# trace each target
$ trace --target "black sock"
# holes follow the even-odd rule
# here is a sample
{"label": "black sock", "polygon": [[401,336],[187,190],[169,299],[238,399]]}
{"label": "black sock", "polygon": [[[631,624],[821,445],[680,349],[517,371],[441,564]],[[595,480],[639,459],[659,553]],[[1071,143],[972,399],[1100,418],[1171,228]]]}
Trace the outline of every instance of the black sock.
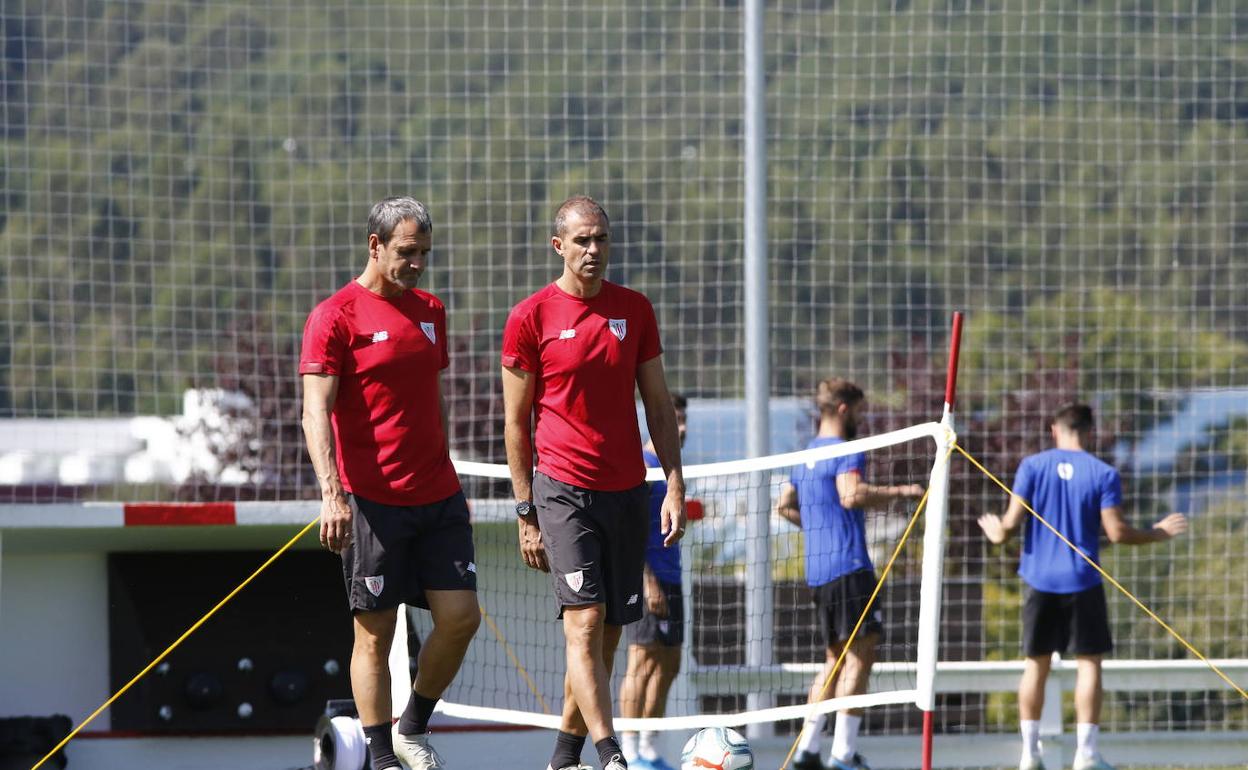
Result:
{"label": "black sock", "polygon": [[549,766],[555,770],[571,766],[579,765],[582,749],[586,740],[586,736],[575,735],[558,730],[555,749]]}
{"label": "black sock", "polygon": [[601,765],[605,768],[611,761],[615,760],[626,767],[627,765],[615,736],[610,736],[594,743],[598,752]]}
{"label": "black sock", "polygon": [[362,727],[371,760],[372,770],[389,770],[402,767],[394,753],[391,735],[391,724],[387,722],[382,724]]}
{"label": "black sock", "polygon": [[420,695],[413,690],[408,703],[398,722],[398,732],[402,735],[416,735],[428,732],[428,722],[439,699],[435,698],[431,699]]}

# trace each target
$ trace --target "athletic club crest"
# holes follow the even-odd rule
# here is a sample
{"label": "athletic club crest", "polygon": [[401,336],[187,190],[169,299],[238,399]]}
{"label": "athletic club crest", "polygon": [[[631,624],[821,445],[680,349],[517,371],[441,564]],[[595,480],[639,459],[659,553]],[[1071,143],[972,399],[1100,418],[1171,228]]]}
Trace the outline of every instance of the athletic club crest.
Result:
{"label": "athletic club crest", "polygon": [[384,576],[369,576],[364,578],[364,582],[367,589],[374,597],[379,597],[383,590],[384,586]]}
{"label": "athletic club crest", "polygon": [[583,571],[580,570],[563,575],[566,581],[573,591],[579,592],[582,589],[584,581],[584,576]]}
{"label": "athletic club crest", "polygon": [[437,344],[435,324],[429,322],[421,322],[420,325],[421,329],[424,334],[432,344]]}
{"label": "athletic club crest", "polygon": [[625,339],[627,332],[627,319],[609,319],[609,327],[611,332],[618,340],[622,341]]}

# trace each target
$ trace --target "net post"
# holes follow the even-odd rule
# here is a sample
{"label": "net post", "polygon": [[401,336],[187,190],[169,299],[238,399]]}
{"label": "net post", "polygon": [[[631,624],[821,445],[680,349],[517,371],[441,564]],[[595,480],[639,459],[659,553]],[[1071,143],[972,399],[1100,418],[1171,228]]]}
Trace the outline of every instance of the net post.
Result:
{"label": "net post", "polygon": [[956,310],[953,315],[944,405],[941,423],[947,430],[938,443],[936,464],[932,471],[929,500],[925,521],[923,568],[920,595],[920,610],[917,661],[916,705],[923,711],[921,770],[931,770],[934,727],[935,677],[938,655],[945,544],[945,532],[948,504],[949,463],[956,436],[953,415],[964,313]]}
{"label": "net post", "polygon": [[[769,451],[770,346],[768,312],[767,217],[766,65],[764,32],[765,22],[765,0],[747,0],[743,3],[744,79],[743,103],[745,190],[744,212],[745,282],[745,373],[748,456],[764,457]],[[769,473],[749,476],[753,492],[747,503],[747,560],[745,592],[747,664],[754,667],[772,664],[773,612],[773,592],[771,576]],[[770,693],[753,692],[747,695],[747,709],[757,710],[769,707],[772,701]],[[746,734],[751,739],[763,737],[762,727],[751,725]]]}

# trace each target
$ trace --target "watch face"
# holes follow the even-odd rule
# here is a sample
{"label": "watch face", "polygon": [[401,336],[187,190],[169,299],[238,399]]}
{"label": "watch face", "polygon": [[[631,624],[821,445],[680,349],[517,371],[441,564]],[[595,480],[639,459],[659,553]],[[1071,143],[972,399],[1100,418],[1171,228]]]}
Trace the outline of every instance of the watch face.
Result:
{"label": "watch face", "polygon": [[523,501],[516,504],[515,508],[517,516],[527,516],[534,511],[534,504],[529,501]]}

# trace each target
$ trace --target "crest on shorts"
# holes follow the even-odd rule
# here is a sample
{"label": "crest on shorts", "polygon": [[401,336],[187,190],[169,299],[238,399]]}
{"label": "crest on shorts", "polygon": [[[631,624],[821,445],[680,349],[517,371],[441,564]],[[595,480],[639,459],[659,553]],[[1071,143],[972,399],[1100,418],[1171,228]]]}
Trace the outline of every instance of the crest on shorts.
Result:
{"label": "crest on shorts", "polygon": [[572,590],[578,592],[582,589],[584,582],[584,574],[582,570],[578,570],[564,575],[565,580]]}
{"label": "crest on shorts", "polygon": [[627,332],[627,319],[608,319],[610,331],[618,340],[622,341],[625,339]]}
{"label": "crest on shorts", "polygon": [[367,576],[363,578],[365,586],[370,593],[375,597],[379,597],[383,590],[384,586],[384,576]]}
{"label": "crest on shorts", "polygon": [[420,325],[422,331],[431,343],[436,344],[437,341],[435,325],[430,322],[421,322]]}

